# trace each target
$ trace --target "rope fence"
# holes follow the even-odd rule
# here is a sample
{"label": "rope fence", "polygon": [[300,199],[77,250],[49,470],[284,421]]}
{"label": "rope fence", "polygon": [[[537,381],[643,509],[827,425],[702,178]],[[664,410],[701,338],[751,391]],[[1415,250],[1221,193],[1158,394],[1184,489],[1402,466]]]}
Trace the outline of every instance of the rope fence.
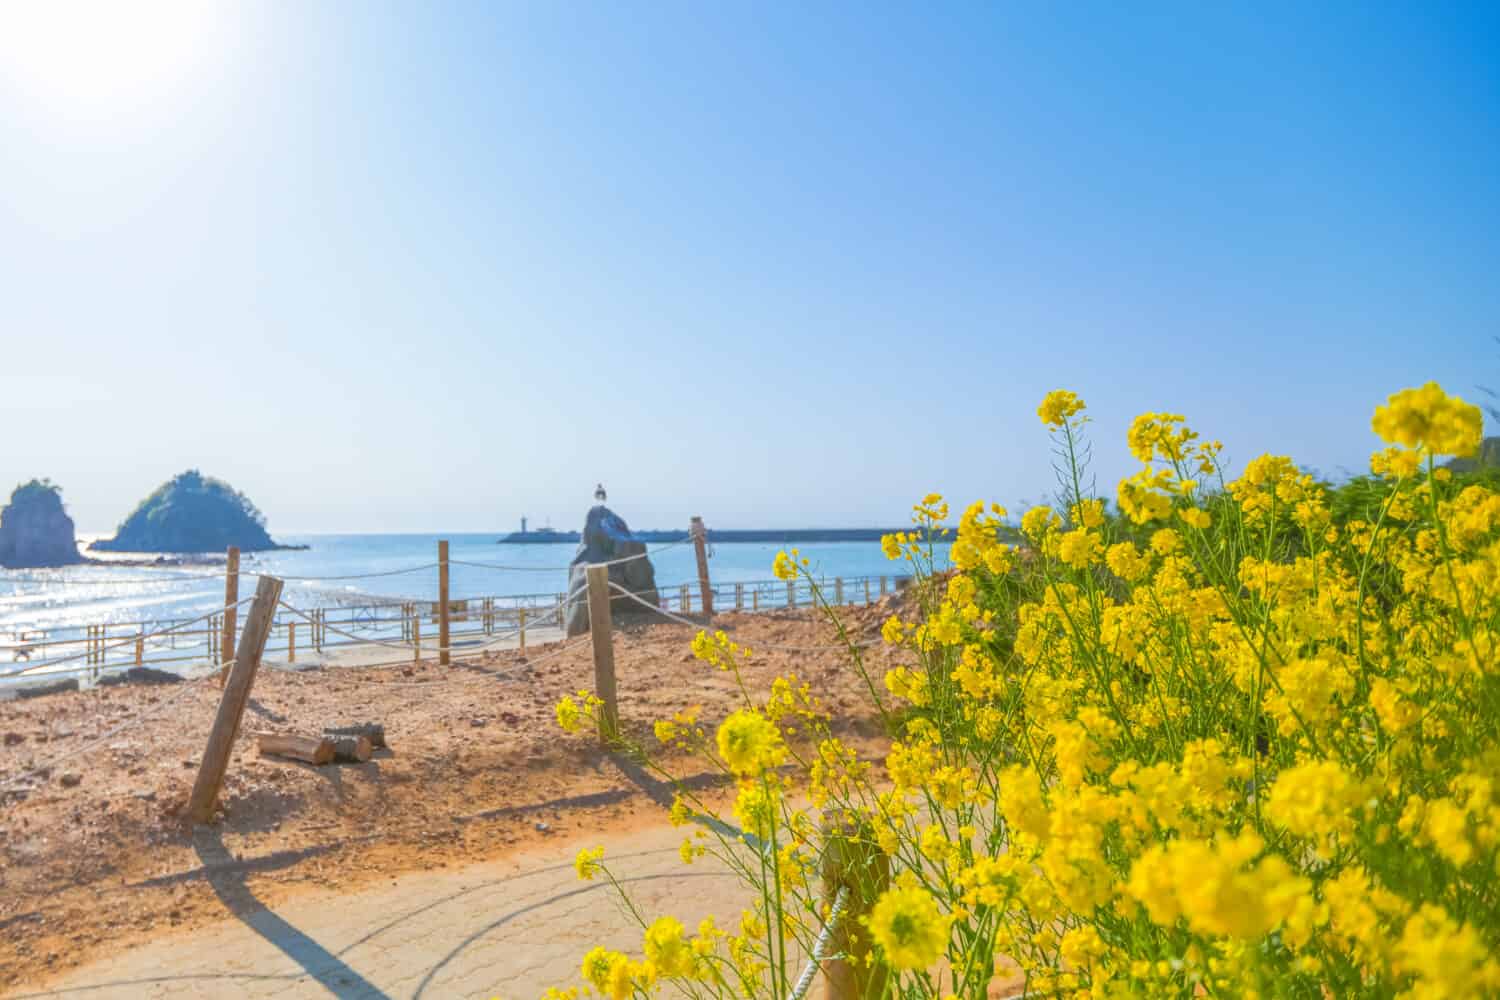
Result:
{"label": "rope fence", "polygon": [[[113,644],[107,644],[96,650],[86,650],[82,652],[30,665],[22,669],[0,674],[0,680],[24,676],[34,675],[51,667],[127,646],[133,646],[140,641],[178,633],[192,625],[209,620],[233,608],[237,608],[251,602],[250,598],[224,605],[224,606],[193,619],[147,634],[137,635]],[[49,671],[46,676],[60,675],[56,672]]]}
{"label": "rope fence", "polygon": [[[449,599],[447,641],[443,642],[443,604],[431,599],[383,599],[376,603],[343,603],[313,606],[284,600],[270,626],[268,655],[292,664],[300,654],[322,662],[347,650],[357,659],[360,648],[455,655],[476,653],[517,640],[524,644],[529,631],[540,639],[551,629],[563,629],[565,616],[582,603],[582,587],[570,593],[532,593]],[[0,657],[10,655],[22,666],[0,673],[0,690],[8,684],[75,680],[84,683],[136,667],[176,670],[217,658],[221,648],[233,649],[222,618],[244,602],[224,604],[188,620],[119,622],[52,630],[15,628],[11,642],[0,644]],[[685,617],[708,608],[742,611],[802,608],[818,603],[812,582],[748,581],[704,586],[704,580],[657,585],[657,604],[615,585],[608,600],[635,602],[669,622],[700,628],[705,623]],[[904,584],[904,578],[882,576],[826,579],[818,587],[822,601],[838,605],[870,603]],[[815,653],[837,648],[763,644],[759,648],[794,653]],[[426,628],[433,626],[437,633],[429,640]],[[876,644],[869,641],[852,644],[858,648]]]}
{"label": "rope fence", "polygon": [[209,669],[197,677],[186,679],[176,693],[84,744],[51,758],[47,762],[12,777],[0,780],[0,792],[5,792],[35,776],[52,770],[61,763],[82,755],[102,745],[121,733],[150,719],[161,714],[178,703],[202,681],[217,674],[220,669],[230,664],[224,663]]}
{"label": "rope fence", "polygon": [[[756,643],[754,648],[793,652],[813,653],[846,650],[850,648],[867,648],[880,644],[881,640],[869,640],[861,642],[850,642],[811,647],[791,646],[762,643]],[[679,616],[651,604],[625,588],[611,581],[609,585],[611,589],[674,623],[700,629],[705,627],[704,623]]]}
{"label": "rope fence", "polygon": [[827,920],[813,946],[808,964],[789,992],[787,1000],[803,1000],[812,984],[816,975],[826,958],[835,928],[842,919],[849,900],[849,890],[847,886],[841,886],[837,892]]}

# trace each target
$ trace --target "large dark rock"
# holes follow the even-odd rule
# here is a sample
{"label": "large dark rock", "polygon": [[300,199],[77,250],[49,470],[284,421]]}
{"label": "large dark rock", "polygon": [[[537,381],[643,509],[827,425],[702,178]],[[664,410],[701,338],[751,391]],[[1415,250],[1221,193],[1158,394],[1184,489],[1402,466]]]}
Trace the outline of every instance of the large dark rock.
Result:
{"label": "large dark rock", "polygon": [[17,487],[11,497],[10,502],[0,513],[0,565],[10,568],[32,568],[64,566],[82,562],[76,544],[74,523],[64,510],[59,487],[46,480],[33,480]]}
{"label": "large dark rock", "polygon": [[[612,562],[608,569],[609,580],[634,594],[653,608],[659,605],[653,564],[644,554],[647,550],[645,543],[635,540],[624,520],[601,504],[590,509],[576,554],[570,565],[568,591],[573,597],[568,601],[565,616],[566,636],[571,637],[589,632],[589,617],[587,595],[587,568],[589,564]],[[611,616],[615,620],[651,614],[650,609],[612,590]],[[623,562],[613,562],[631,556],[640,556]]]}
{"label": "large dark rock", "polygon": [[280,549],[265,529],[265,518],[250,500],[223,481],[204,476],[196,470],[188,470],[165,483],[146,498],[120,526],[114,538],[93,543],[92,548],[104,551],[179,553],[220,552],[230,546],[236,546],[243,552]]}

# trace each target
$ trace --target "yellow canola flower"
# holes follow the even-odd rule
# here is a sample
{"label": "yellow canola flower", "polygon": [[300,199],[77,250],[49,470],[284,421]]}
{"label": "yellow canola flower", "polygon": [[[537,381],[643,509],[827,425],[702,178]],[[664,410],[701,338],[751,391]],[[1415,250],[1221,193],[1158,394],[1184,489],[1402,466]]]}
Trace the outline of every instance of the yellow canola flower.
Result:
{"label": "yellow canola flower", "polygon": [[743,777],[757,775],[769,768],[779,766],[785,757],[785,747],[780,733],[774,725],[758,712],[742,709],[729,716],[719,727],[716,740],[719,753],[732,772]]}
{"label": "yellow canola flower", "polygon": [[1196,933],[1252,940],[1268,934],[1292,914],[1300,897],[1310,892],[1309,880],[1296,874],[1283,858],[1273,854],[1251,865],[1265,845],[1255,834],[1247,832],[1222,842],[1183,838],[1147,848],[1132,866],[1126,892],[1144,905],[1152,920],[1165,926],[1183,918]]}
{"label": "yellow canola flower", "polygon": [[1277,777],[1266,802],[1265,813],[1268,819],[1298,836],[1324,841],[1353,833],[1360,808],[1371,797],[1365,786],[1333,760],[1309,761],[1284,771]]}
{"label": "yellow canola flower", "polygon": [[935,963],[946,950],[950,920],[940,912],[935,898],[923,888],[898,886],[887,890],[881,895],[866,920],[871,936],[880,947],[887,962],[896,970],[922,970]]}
{"label": "yellow canola flower", "polygon": [[1086,528],[1081,527],[1062,534],[1058,546],[1058,557],[1066,564],[1076,569],[1085,569],[1099,560],[1103,548],[1098,534]]}
{"label": "yellow canola flower", "polygon": [[1142,524],[1166,518],[1172,510],[1173,477],[1165,471],[1152,471],[1149,467],[1120,481],[1117,488],[1117,501],[1122,511],[1133,523]]}
{"label": "yellow canola flower", "polygon": [[1472,926],[1459,924],[1439,905],[1428,903],[1422,905],[1407,923],[1395,948],[1394,969],[1414,977],[1411,991],[1402,995],[1433,1000],[1457,1000],[1461,998],[1493,996],[1500,992],[1500,962],[1493,949]]}
{"label": "yellow canola flower", "polygon": [[1109,570],[1126,582],[1134,582],[1141,579],[1150,569],[1150,561],[1132,542],[1121,542],[1110,546],[1106,553],[1105,560]]}
{"label": "yellow canola flower", "polygon": [[1184,425],[1185,417],[1179,414],[1147,412],[1136,417],[1127,434],[1127,443],[1133,455],[1147,465],[1157,458],[1169,462],[1186,460],[1189,456],[1191,443],[1199,436]]}
{"label": "yellow canola flower", "polygon": [[663,916],[656,919],[644,932],[643,949],[645,958],[659,976],[669,978],[686,976],[691,973],[694,965],[693,951],[685,937],[685,928],[678,920],[669,916]]}
{"label": "yellow canola flower", "polygon": [[768,784],[757,781],[752,781],[742,784],[733,807],[733,813],[742,828],[756,837],[764,839],[769,837],[779,818],[780,796]]}
{"label": "yellow canola flower", "polygon": [[1086,499],[1071,506],[1069,513],[1071,518],[1075,525],[1080,525],[1086,528],[1100,528],[1104,523],[1104,502],[1099,499]]}
{"label": "yellow canola flower", "polygon": [[617,962],[629,962],[623,953],[597,946],[587,953],[582,961],[581,972],[582,978],[601,994],[608,994],[611,972]]}
{"label": "yellow canola flower", "polygon": [[[824,814],[851,811],[897,877],[850,962],[891,967],[891,996],[950,988],[924,977],[947,958],[963,966],[952,987],[963,1000],[982,1000],[990,956],[965,954],[970,941],[1011,957],[1033,993],[1066,996],[1271,995],[1287,983],[1311,996],[1500,997],[1500,924],[1490,903],[1500,886],[1500,734],[1493,702],[1500,664],[1500,495],[1482,470],[1421,475],[1444,436],[1467,432],[1461,407],[1408,398],[1382,419],[1417,443],[1397,441],[1373,463],[1384,477],[1330,488],[1283,455],[1262,455],[1221,488],[1217,443],[1200,443],[1175,414],[1146,414],[1131,433],[1145,467],[1121,486],[1120,520],[1088,496],[1028,514],[1023,546],[994,504],[962,505],[947,574],[927,561],[927,528],[946,503],[934,495],[918,504],[915,533],[894,533],[882,548],[917,565],[898,618],[853,618],[864,639],[877,626],[889,644],[859,664],[876,689],[845,723],[871,718],[882,701],[891,742],[884,758],[859,759],[795,675],[779,676],[712,734],[670,715],[658,733],[722,759],[738,775],[735,820],[778,841],[738,935],[688,935],[666,923],[642,963],[602,949],[586,969],[587,997],[651,996],[656,980],[700,980],[718,1000],[755,992],[769,968],[768,932],[806,939],[817,920],[809,899],[822,841],[816,820],[789,808],[794,792]],[[737,664],[731,642],[709,630],[694,645],[710,662]],[[1059,407],[1054,445],[1072,447],[1085,421]],[[579,726],[594,710],[585,691],[562,713]],[[675,948],[680,940],[694,959],[680,979]],[[703,837],[687,837],[683,860],[700,857]],[[796,775],[771,769],[796,757]],[[802,576],[794,549],[783,567]],[[579,871],[603,861],[584,851]],[[690,817],[679,799],[672,822]]]}
{"label": "yellow canola flower", "polygon": [[1421,452],[1414,450],[1408,450],[1393,446],[1371,454],[1370,462],[1371,472],[1389,479],[1397,480],[1414,476],[1420,469],[1422,457]]}
{"label": "yellow canola flower", "polygon": [[773,573],[779,580],[788,581],[795,579],[798,571],[797,564],[784,550],[777,553],[773,562]]}
{"label": "yellow canola flower", "polygon": [[603,845],[592,848],[585,848],[580,850],[575,859],[575,869],[580,880],[589,881],[602,869],[602,860],[604,853]]}
{"label": "yellow canola flower", "polygon": [[556,719],[560,727],[565,731],[571,733],[577,732],[581,726],[582,714],[578,705],[570,695],[564,695],[555,706]]}
{"label": "yellow canola flower", "polygon": [[1045,425],[1056,428],[1062,428],[1070,418],[1086,409],[1084,402],[1071,391],[1058,389],[1049,392],[1044,398],[1037,411],[1038,416]]}
{"label": "yellow canola flower", "polygon": [[1200,530],[1207,530],[1212,525],[1212,516],[1206,511],[1197,507],[1188,507],[1181,510],[1180,515],[1183,521],[1191,527]]}
{"label": "yellow canola flower", "polygon": [[[902,557],[902,536],[898,534],[884,534],[881,539],[882,552],[888,560],[896,560]],[[783,577],[778,571],[777,576],[785,580],[789,577]]]}
{"label": "yellow canola flower", "polygon": [[1035,506],[1023,515],[1021,523],[1021,529],[1024,534],[1034,539],[1039,539],[1049,531],[1061,525],[1060,517],[1050,508],[1045,506]]}
{"label": "yellow canola flower", "polygon": [[599,698],[587,690],[579,690],[575,696],[563,695],[556,704],[554,710],[556,719],[560,727],[566,732],[575,733],[581,729],[584,722],[593,718],[595,712],[602,704]]}
{"label": "yellow canola flower", "polygon": [[1470,456],[1478,450],[1483,434],[1483,418],[1479,408],[1445,392],[1436,382],[1430,381],[1421,387],[1404,389],[1390,396],[1387,404],[1376,408],[1371,425],[1374,432],[1386,441],[1438,455]]}

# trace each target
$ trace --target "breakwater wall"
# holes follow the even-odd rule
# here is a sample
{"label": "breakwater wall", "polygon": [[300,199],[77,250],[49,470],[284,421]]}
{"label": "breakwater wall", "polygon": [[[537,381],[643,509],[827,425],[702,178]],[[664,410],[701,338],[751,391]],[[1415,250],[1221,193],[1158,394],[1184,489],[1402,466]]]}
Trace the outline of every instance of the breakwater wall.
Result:
{"label": "breakwater wall", "polygon": [[[892,529],[883,528],[817,529],[707,529],[707,540],[711,543],[756,543],[787,544],[841,542],[877,542],[886,534],[915,530],[909,527]],[[528,531],[514,532],[499,539],[497,544],[579,543],[582,535],[576,531]],[[690,532],[683,530],[653,531],[632,531],[631,536],[634,540],[647,543],[669,543],[684,542],[690,538]],[[932,541],[941,541],[938,536],[934,534]]]}

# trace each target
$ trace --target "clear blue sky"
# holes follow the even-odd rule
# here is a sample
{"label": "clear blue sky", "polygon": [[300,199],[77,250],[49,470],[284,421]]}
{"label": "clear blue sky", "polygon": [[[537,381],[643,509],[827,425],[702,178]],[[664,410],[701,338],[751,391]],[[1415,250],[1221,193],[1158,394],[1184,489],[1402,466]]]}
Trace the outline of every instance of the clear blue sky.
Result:
{"label": "clear blue sky", "polygon": [[1365,467],[1371,408],[1392,390],[1431,379],[1472,398],[1500,366],[1500,7],[1402,4],[1168,5],[381,4],[355,2],[209,7],[0,7],[0,485],[39,475],[59,480],[81,530],[109,530],[157,483],[190,465],[233,482],[264,508],[273,531],[508,530],[521,514],[573,528],[599,479],[632,525],[677,528],[695,513],[722,527],[904,523],[911,502],[929,489],[1014,503],[1049,490],[1048,442],[1033,412],[1045,390],[1069,386],[1091,403],[1101,486],[1130,470],[1124,427],[1142,409],[1181,410],[1240,464],[1269,449],[1331,474]]}

